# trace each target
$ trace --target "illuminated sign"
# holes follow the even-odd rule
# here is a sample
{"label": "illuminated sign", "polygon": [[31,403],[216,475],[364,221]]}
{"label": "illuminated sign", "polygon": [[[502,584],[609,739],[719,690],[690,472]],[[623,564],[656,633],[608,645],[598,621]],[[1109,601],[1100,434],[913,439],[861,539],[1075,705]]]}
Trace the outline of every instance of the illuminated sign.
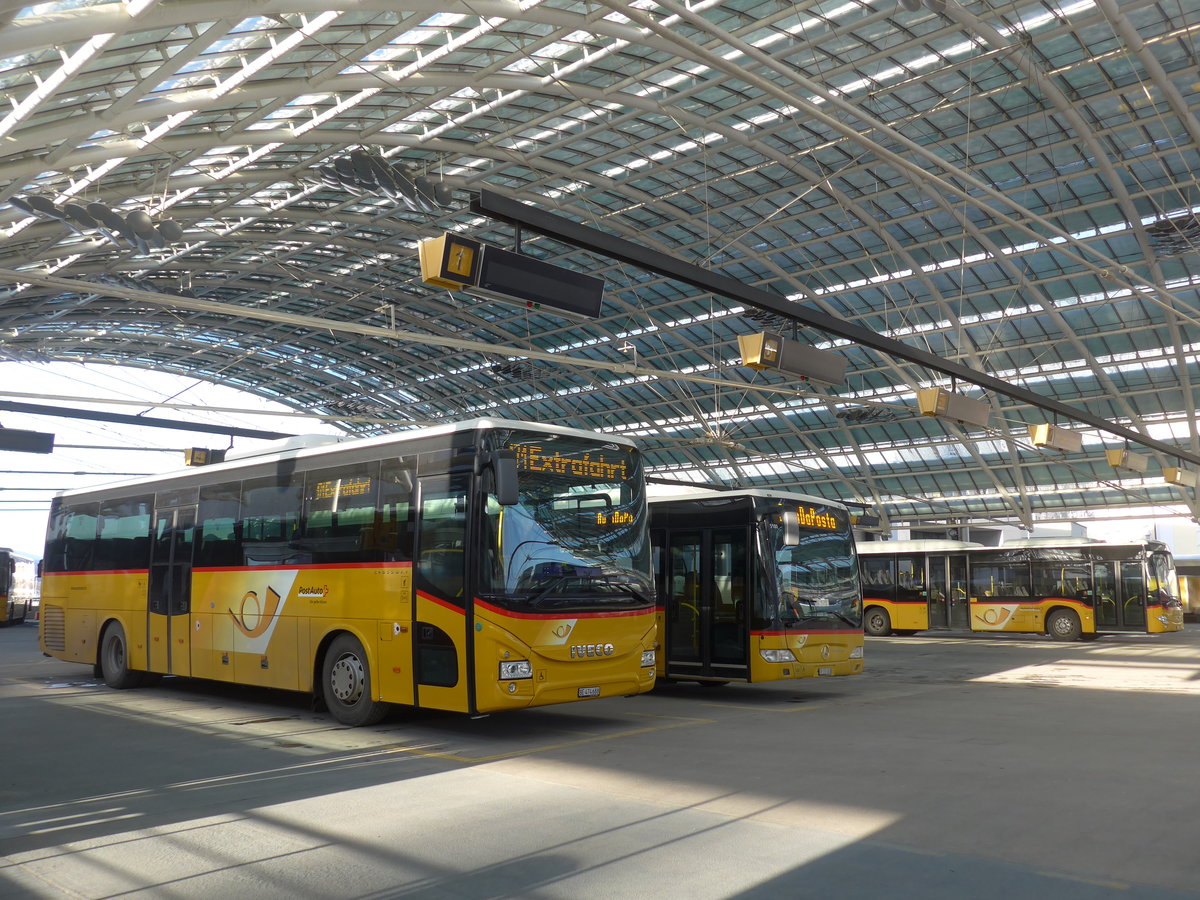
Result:
{"label": "illuminated sign", "polygon": [[367,476],[356,476],[351,478],[328,480],[315,483],[313,490],[313,499],[318,500],[367,495],[371,490],[371,478]]}
{"label": "illuminated sign", "polygon": [[635,520],[635,516],[631,513],[619,510],[615,510],[610,512],[600,511],[596,513],[596,525],[611,525],[632,524]]}
{"label": "illuminated sign", "polygon": [[590,481],[602,482],[623,481],[628,478],[626,458],[611,462],[602,452],[594,458],[589,450],[578,457],[561,455],[558,451],[548,454],[538,445],[521,444],[510,448],[515,452],[518,469],[523,471],[548,473],[567,476]]}
{"label": "illuminated sign", "polygon": [[834,515],[824,512],[818,512],[814,507],[799,507],[797,510],[798,522],[800,526],[814,529],[832,531],[840,530],[838,521]]}

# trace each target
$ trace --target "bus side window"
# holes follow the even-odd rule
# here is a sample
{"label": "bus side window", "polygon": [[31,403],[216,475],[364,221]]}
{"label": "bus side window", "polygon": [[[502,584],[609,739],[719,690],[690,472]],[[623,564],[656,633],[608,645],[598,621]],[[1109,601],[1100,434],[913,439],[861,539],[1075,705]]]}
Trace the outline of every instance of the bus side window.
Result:
{"label": "bus side window", "polygon": [[103,501],[99,513],[99,533],[97,538],[94,565],[97,570],[139,570],[148,568],[150,564],[150,536],[152,496]]}
{"label": "bus side window", "polygon": [[420,479],[422,490],[418,543],[420,556],[416,568],[417,579],[428,590],[445,599],[461,600],[465,582],[466,498],[470,475],[465,473],[424,476]]}
{"label": "bus side window", "polygon": [[308,557],[292,545],[299,533],[302,487],[302,480],[298,475],[255,479],[243,482],[242,497],[242,548],[245,566],[295,564],[308,562]]}
{"label": "bus side window", "polygon": [[93,558],[97,536],[99,503],[80,503],[74,506],[58,505],[53,507],[45,555],[45,572],[89,571],[93,566]]}
{"label": "bus side window", "polygon": [[413,491],[416,482],[412,459],[400,458],[385,461],[381,464],[379,494],[373,523],[364,529],[363,544],[375,560],[383,562],[408,561],[413,558],[415,511],[413,504]]}
{"label": "bus side window", "polygon": [[203,487],[199,491],[198,530],[198,543],[195,565],[199,567],[219,567],[240,566],[243,561],[240,532],[240,502],[238,485],[236,481],[232,486],[218,485]]}
{"label": "bus side window", "polygon": [[299,544],[313,563],[353,563],[378,561],[373,553],[367,549],[367,540],[374,540],[373,528],[377,506],[379,463],[369,462],[318,469],[307,472],[305,478],[304,503]]}

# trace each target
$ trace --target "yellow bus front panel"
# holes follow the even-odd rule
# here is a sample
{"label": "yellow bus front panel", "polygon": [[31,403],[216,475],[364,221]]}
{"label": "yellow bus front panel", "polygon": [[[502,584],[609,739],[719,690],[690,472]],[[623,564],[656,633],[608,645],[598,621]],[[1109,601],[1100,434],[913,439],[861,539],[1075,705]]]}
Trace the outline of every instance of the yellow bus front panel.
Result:
{"label": "yellow bus front panel", "polygon": [[1153,603],[1147,609],[1147,629],[1149,633],[1163,633],[1180,631],[1184,630],[1184,614],[1182,606],[1164,607]]}
{"label": "yellow bus front panel", "polygon": [[[479,712],[554,704],[582,699],[636,694],[650,690],[655,682],[655,667],[642,665],[644,652],[654,650],[657,631],[654,611],[649,609],[605,614],[574,613],[560,616],[512,613],[478,600],[475,605],[476,703]],[[516,666],[518,677],[502,677],[502,664],[519,664],[523,659],[529,662],[529,678]]]}
{"label": "yellow bus front panel", "polygon": [[458,712],[471,712],[467,663],[466,613],[464,609],[419,591],[416,601],[417,620],[414,624],[414,663],[417,685],[416,703],[419,707]]}
{"label": "yellow bus front panel", "polygon": [[[861,631],[803,632],[753,632],[751,636],[750,682],[762,682],[800,678],[860,674],[863,669],[864,636]],[[780,651],[789,651],[795,662],[786,659],[786,653]]]}

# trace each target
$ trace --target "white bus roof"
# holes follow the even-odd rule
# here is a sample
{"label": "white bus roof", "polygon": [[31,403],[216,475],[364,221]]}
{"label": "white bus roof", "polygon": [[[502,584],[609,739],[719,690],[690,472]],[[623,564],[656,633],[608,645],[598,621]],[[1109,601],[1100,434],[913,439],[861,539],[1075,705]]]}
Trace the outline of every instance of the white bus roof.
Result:
{"label": "white bus roof", "polygon": [[[1061,547],[1065,548],[1107,543],[1098,539],[1072,536],[1057,537],[1049,536],[1018,538],[1010,540],[1005,539],[1001,547],[1008,548]],[[1127,543],[1140,543],[1136,541]]]}
{"label": "white bus roof", "polygon": [[855,546],[859,555],[867,554],[927,552],[948,551],[979,548],[986,546],[976,542],[943,539],[932,539],[928,540],[897,540],[875,541],[858,541]]}
{"label": "white bus roof", "polygon": [[740,497],[756,497],[816,504],[846,509],[845,505],[838,501],[820,497],[777,489],[743,488],[724,490],[698,487],[694,488],[678,485],[666,485],[647,482],[647,498],[650,503],[654,503],[696,499],[730,499]]}
{"label": "white bus roof", "polygon": [[312,445],[300,440],[297,446],[291,443],[294,439],[288,438],[263,448],[261,453],[251,453],[229,458],[224,462],[198,467],[184,467],[154,475],[61,491],[55,496],[76,496],[105,491],[115,487],[125,488],[183,477],[192,477],[211,472],[234,472],[247,468],[286,459],[301,459],[324,454],[334,450],[347,450],[406,442],[441,435],[485,429],[521,429],[575,437],[623,446],[631,449],[637,446],[631,439],[561,426],[492,418],[478,418],[459,422],[436,425],[362,438],[348,437],[342,440],[333,435],[333,442],[325,441]]}

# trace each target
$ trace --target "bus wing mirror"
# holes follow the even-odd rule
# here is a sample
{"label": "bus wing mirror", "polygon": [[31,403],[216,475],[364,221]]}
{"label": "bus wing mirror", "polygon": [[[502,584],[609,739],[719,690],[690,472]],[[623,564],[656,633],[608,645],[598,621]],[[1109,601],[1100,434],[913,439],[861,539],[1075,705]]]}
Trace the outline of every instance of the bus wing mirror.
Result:
{"label": "bus wing mirror", "polygon": [[798,514],[792,510],[784,510],[781,515],[783,530],[783,544],[786,546],[798,546],[800,543],[800,530]]}
{"label": "bus wing mirror", "polygon": [[503,506],[515,506],[519,501],[517,460],[514,452],[510,450],[501,450],[493,453],[490,461],[493,477],[494,490],[498,503]]}

